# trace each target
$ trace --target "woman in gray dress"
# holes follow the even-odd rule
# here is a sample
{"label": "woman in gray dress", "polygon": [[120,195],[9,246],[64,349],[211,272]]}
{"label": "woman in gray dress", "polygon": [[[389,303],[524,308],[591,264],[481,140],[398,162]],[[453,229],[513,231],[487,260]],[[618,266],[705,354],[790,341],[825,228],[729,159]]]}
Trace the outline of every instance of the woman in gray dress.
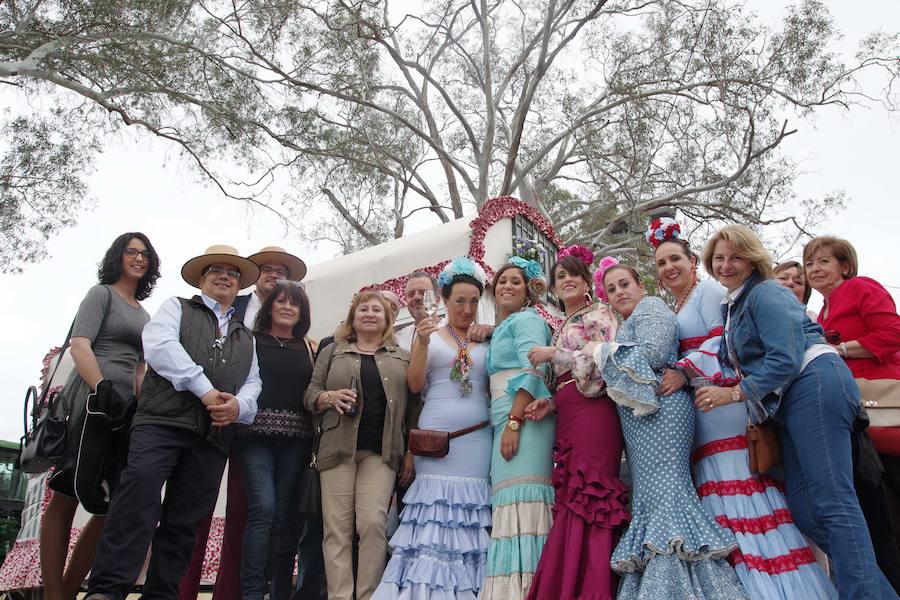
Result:
{"label": "woman in gray dress", "polygon": [[138,392],[145,368],[142,358],[141,333],[150,316],[139,303],[151,294],[159,275],[159,258],[147,237],[143,233],[129,232],[118,237],[107,251],[98,270],[99,283],[89,290],[76,315],[70,339],[70,353],[76,368],[69,377],[61,393],[61,404],[67,412],[67,453],[56,465],[48,484],[54,492],[43,516],[40,537],[40,554],[45,599],[50,600],[70,600],[74,598],[93,561],[105,517],[98,515],[92,516],[80,533],[67,569],[65,565],[72,523],[78,503],[75,493],[75,475],[88,395],[111,383],[109,392],[127,399]]}

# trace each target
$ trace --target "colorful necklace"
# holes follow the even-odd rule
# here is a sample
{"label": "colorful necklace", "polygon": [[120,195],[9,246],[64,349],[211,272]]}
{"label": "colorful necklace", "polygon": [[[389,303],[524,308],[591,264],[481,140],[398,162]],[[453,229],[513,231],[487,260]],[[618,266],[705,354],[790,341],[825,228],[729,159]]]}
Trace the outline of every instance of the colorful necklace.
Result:
{"label": "colorful necklace", "polygon": [[468,337],[462,341],[448,322],[445,327],[458,346],[457,354],[450,364],[451,368],[450,379],[459,382],[460,391],[463,396],[468,396],[472,390],[472,385],[470,379],[470,368],[473,363],[472,359],[468,351],[468,345],[470,341]]}

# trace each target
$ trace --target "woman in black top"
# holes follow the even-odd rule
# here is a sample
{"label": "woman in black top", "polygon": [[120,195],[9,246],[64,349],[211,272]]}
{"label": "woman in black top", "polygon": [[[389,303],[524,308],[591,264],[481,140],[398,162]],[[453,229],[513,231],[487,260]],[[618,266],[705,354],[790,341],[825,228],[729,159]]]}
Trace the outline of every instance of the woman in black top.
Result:
{"label": "woman in black top", "polygon": [[[300,470],[308,463],[313,433],[310,414],[303,406],[303,396],[312,374],[312,348],[304,338],[310,327],[310,310],[308,297],[299,283],[286,282],[278,284],[261,307],[254,327],[262,390],[257,402],[258,410],[254,423],[241,430],[238,451],[244,476],[248,507],[248,512],[241,557],[241,597],[245,600],[260,600],[267,593],[265,572],[267,561],[275,556],[281,543],[290,502]],[[272,581],[273,587],[291,583]]]}

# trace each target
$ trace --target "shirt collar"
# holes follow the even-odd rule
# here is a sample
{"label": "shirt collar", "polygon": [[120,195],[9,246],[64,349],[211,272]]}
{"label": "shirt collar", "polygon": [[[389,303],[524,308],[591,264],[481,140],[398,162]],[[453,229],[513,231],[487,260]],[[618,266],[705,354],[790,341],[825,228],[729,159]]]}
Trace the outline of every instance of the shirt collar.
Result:
{"label": "shirt collar", "polygon": [[216,315],[227,316],[230,318],[235,310],[235,308],[233,304],[223,313],[221,305],[217,301],[201,292],[200,296],[205,305],[213,311]]}
{"label": "shirt collar", "polygon": [[738,288],[731,292],[727,293],[721,302],[721,304],[725,305],[729,305],[734,303],[738,298],[743,291],[747,284],[747,280]]}

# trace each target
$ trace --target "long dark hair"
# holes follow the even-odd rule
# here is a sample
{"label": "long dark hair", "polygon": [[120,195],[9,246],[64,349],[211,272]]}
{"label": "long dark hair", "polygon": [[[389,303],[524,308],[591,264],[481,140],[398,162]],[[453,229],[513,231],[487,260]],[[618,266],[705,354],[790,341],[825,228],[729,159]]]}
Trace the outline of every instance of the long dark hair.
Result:
{"label": "long dark hair", "polygon": [[272,325],[272,311],[274,303],[283,293],[294,303],[299,306],[299,319],[292,329],[292,336],[298,340],[302,340],[309,331],[311,324],[311,315],[309,299],[302,286],[292,282],[278,283],[266,299],[259,310],[254,326],[254,331],[258,333],[268,333]]}
{"label": "long dark hair", "polygon": [[138,232],[128,232],[117,237],[107,251],[98,269],[98,277],[100,284],[114,285],[121,277],[123,272],[122,264],[125,250],[131,240],[136,239],[140,240],[145,246],[150,255],[147,265],[147,270],[138,283],[135,295],[136,300],[141,301],[149,297],[152,293],[160,274],[160,261],[157,253],[145,234]]}

